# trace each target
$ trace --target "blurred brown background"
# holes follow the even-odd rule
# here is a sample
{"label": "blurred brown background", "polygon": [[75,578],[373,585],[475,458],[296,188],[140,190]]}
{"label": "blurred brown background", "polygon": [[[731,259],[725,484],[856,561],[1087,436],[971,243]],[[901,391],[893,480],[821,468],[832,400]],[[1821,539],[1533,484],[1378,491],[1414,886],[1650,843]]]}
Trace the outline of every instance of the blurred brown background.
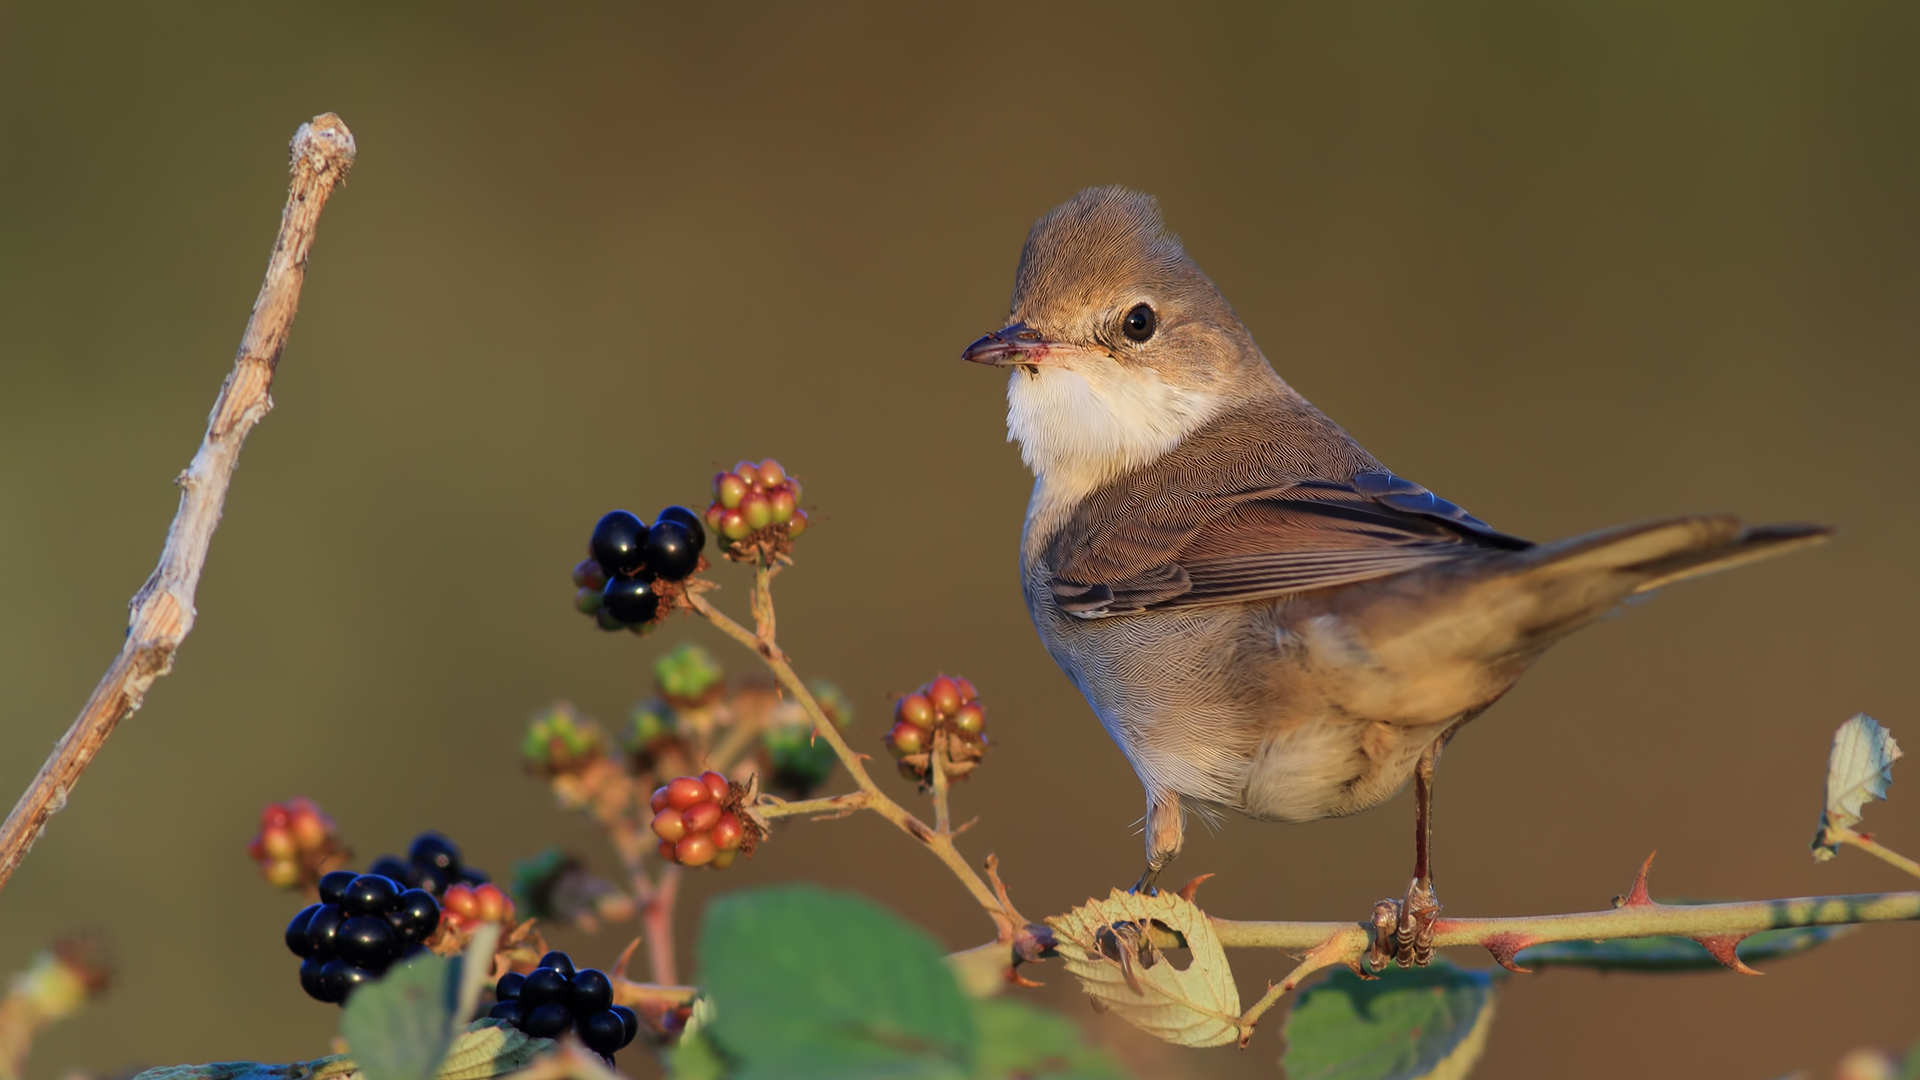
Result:
{"label": "blurred brown background", "polygon": [[[783,636],[805,672],[836,678],[860,705],[859,739],[876,750],[886,696],[945,669],[971,675],[991,702],[998,750],[957,799],[975,857],[996,850],[1026,911],[1052,913],[1138,873],[1137,783],[1027,626],[1013,567],[1028,478],[1004,436],[1001,377],[956,360],[972,337],[1001,323],[1020,242],[1033,218],[1084,184],[1120,181],[1152,191],[1285,376],[1391,465],[1507,530],[1541,538],[1697,509],[1837,523],[1832,547],[1681,587],[1564,645],[1454,746],[1439,780],[1438,879],[1451,914],[1548,912],[1603,907],[1657,847],[1656,893],[1737,898],[1912,887],[1858,852],[1819,867],[1807,856],[1833,726],[1864,709],[1918,745],[1915,396],[1920,225],[1920,14],[1910,4],[1728,4],[1229,6],[549,5],[0,5],[0,791],[10,803],[83,700],[120,641],[125,602],[149,571],[262,271],[284,191],[284,143],[300,120],[335,109],[358,135],[361,162],[325,217],[273,413],[248,446],[199,596],[201,623],[146,709],[120,731],[0,900],[0,971],[16,970],[55,933],[96,925],[118,940],[125,976],[110,998],[43,1040],[32,1073],[227,1059],[296,1060],[324,1053],[338,1014],[303,998],[278,933],[298,903],[261,883],[243,852],[261,804],[303,792],[321,801],[365,858],[438,826],[494,872],[552,840],[610,864],[595,835],[519,772],[514,743],[530,710],[562,695],[611,723],[643,692],[651,656],[695,627],[640,641],[597,633],[570,610],[567,574],[599,512],[701,499],[713,468],[772,453],[803,477],[818,521],[780,591]],[[1846,1047],[1920,1037],[1920,930],[1876,927],[1754,979],[1550,973],[1508,981],[1480,1077],[1826,1074]],[[1351,821],[1199,831],[1174,874],[1220,873],[1201,898],[1221,916],[1348,919],[1406,883],[1411,809],[1406,797]],[[870,820],[788,828],[750,865],[693,877],[682,944],[712,891],[805,877],[872,893],[961,947],[990,929],[930,859]],[[1143,1075],[1273,1076],[1277,1019],[1244,1051],[1160,1051],[1094,1020],[1057,968],[1039,994],[1135,1055]],[[1890,844],[1920,854],[1919,771],[1867,820]],[[563,943],[604,964],[627,939],[623,928]],[[1235,955],[1250,989],[1287,968],[1281,956]]]}

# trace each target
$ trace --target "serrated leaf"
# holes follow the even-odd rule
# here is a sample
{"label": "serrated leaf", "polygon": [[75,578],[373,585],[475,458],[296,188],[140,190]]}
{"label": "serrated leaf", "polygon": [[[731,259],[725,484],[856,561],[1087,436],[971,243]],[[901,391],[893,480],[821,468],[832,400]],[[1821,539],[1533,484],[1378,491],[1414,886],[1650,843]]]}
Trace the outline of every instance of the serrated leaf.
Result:
{"label": "serrated leaf", "polygon": [[1126,1080],[1130,1076],[1110,1054],[1087,1046],[1078,1026],[1061,1017],[1011,1000],[975,1000],[974,1013],[981,1044],[976,1076],[981,1080]]}
{"label": "serrated leaf", "polygon": [[[481,1019],[454,1040],[436,1080],[493,1080],[522,1070],[554,1046],[553,1040],[532,1038],[498,1020]],[[155,1068],[137,1075],[145,1080],[354,1080],[365,1076],[350,1055],[335,1054],[308,1062],[285,1064],[267,1064],[252,1062],[228,1062]]]}
{"label": "serrated leaf", "polygon": [[1336,969],[1329,979],[1304,991],[1290,1013],[1282,1032],[1287,1046],[1281,1061],[1289,1080],[1458,1080],[1468,1074],[1484,1049],[1493,1013],[1493,981],[1488,972],[1460,968],[1439,957],[1430,966],[1413,970],[1392,968],[1370,982],[1345,969]]}
{"label": "serrated leaf", "polygon": [[[1556,966],[1603,970],[1682,971],[1717,969],[1724,967],[1706,948],[1690,938],[1669,936],[1605,941],[1572,941],[1547,943],[1523,949],[1514,959],[1519,966],[1532,969]],[[1847,934],[1858,927],[1839,925],[1785,928],[1758,932],[1740,942],[1736,951],[1741,960],[1750,963],[1798,954]]]}
{"label": "serrated leaf", "polygon": [[[1131,1024],[1166,1041],[1187,1046],[1212,1046],[1237,1041],[1242,1034],[1238,1018],[1241,1009],[1238,991],[1224,953],[1205,913],[1190,901],[1167,891],[1152,896],[1114,891],[1105,900],[1093,901],[1046,921],[1055,929],[1058,953],[1091,999]],[[1192,960],[1183,970],[1152,946],[1144,932],[1155,922],[1184,936]]]}
{"label": "serrated leaf", "polygon": [[473,1024],[453,1041],[438,1073],[437,1080],[489,1080],[515,1072],[528,1066],[535,1058],[552,1049],[554,1040],[532,1037],[500,1020],[484,1018]]}
{"label": "serrated leaf", "polygon": [[343,1076],[352,1073],[351,1064],[344,1055],[331,1055],[314,1061],[288,1064],[269,1064],[245,1061],[157,1067],[135,1074],[134,1080],[313,1080]]}
{"label": "serrated leaf", "polygon": [[1828,860],[1838,853],[1839,843],[1833,839],[1832,830],[1849,829],[1860,821],[1866,801],[1886,798],[1893,762],[1902,756],[1902,751],[1886,728],[1862,712],[1844,722],[1836,732],[1830,754],[1825,806],[1820,826],[1811,846],[1816,860]]}
{"label": "serrated leaf", "polygon": [[804,885],[732,894],[711,905],[698,945],[706,993],[713,1001],[712,1020],[701,1029],[729,1063],[734,1080],[898,1078],[957,1080],[972,1074],[976,1037],[971,1006],[946,966],[943,951],[928,935],[864,898]]}

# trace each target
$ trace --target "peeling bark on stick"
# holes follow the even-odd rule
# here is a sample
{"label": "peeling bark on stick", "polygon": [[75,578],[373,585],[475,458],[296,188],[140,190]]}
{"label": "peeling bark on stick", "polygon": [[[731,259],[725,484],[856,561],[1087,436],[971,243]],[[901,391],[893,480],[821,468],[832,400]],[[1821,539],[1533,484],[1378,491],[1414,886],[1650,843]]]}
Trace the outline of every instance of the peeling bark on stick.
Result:
{"label": "peeling bark on stick", "polygon": [[127,640],[80,713],[0,828],[0,889],[4,886],[53,816],[64,807],[74,785],[120,721],[139,709],[153,682],[169,671],[176,651],[194,624],[194,597],[242,445],[249,431],[271,408],[270,386],[295,315],[305,269],[322,208],[353,164],[356,148],[352,134],[337,116],[325,114],[298,128],[290,147],[291,186],[269,264],[230,373],[213,408],[204,440],[186,471],[177,480],[182,496],[157,567],[132,600]]}

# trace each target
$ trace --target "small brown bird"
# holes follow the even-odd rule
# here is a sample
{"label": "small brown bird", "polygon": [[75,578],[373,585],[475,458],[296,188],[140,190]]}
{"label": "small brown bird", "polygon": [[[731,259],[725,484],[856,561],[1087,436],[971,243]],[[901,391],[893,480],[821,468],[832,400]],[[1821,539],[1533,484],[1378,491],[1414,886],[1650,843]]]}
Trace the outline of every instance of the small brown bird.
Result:
{"label": "small brown bird", "polygon": [[1638,593],[1821,541],[1830,530],[1806,524],[1746,528],[1733,516],[1709,515],[1628,526],[1540,545],[1504,533],[1388,469],[1279,378],[1223,296],[1164,228],[1154,199],[1115,186],[1084,190],[1037,221],[1020,256],[1008,325],[968,346],[964,359],[1009,368],[1007,429],[1035,476],[1020,553],[1025,598],[1042,640],[1131,762],[1146,790],[1146,889],[1181,848],[1187,810],[1233,809],[1256,819],[1298,822],[1368,810],[1415,780],[1417,857],[1406,898],[1376,904],[1374,962],[1427,963],[1438,906],[1428,857],[1431,777],[1441,749],[1460,728],[1494,703],[1547,647]]}

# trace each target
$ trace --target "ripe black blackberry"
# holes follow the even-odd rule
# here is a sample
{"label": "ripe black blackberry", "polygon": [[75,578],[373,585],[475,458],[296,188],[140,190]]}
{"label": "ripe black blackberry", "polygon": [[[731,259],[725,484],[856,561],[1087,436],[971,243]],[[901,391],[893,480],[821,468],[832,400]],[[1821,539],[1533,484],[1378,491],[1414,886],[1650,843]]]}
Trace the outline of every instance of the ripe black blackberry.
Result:
{"label": "ripe black blackberry", "polygon": [[439,925],[441,914],[437,900],[422,888],[408,888],[386,876],[338,871],[325,875],[320,884],[322,902],[303,908],[287,926],[284,937],[289,950],[301,958],[300,979],[303,989],[316,1000],[342,1004],[355,988],[382,975],[393,963],[420,951]]}
{"label": "ripe black blackberry", "polygon": [[659,619],[663,591],[699,570],[706,534],[700,518],[684,506],[670,506],[662,510],[652,526],[627,510],[615,510],[603,516],[594,528],[589,545],[589,558],[573,568],[577,607],[607,629],[646,627]]}
{"label": "ripe black blackberry", "polygon": [[367,873],[381,875],[408,886],[425,890],[437,898],[443,897],[449,886],[463,883],[476,886],[490,882],[490,876],[484,872],[463,865],[458,847],[448,838],[434,830],[420,833],[412,842],[405,860],[392,855],[381,856],[369,866]]}
{"label": "ripe black blackberry", "polygon": [[539,966],[529,974],[507,973],[494,988],[498,1002],[488,1015],[537,1038],[558,1038],[570,1030],[576,1030],[584,1043],[611,1063],[616,1052],[631,1042],[639,1031],[638,1016],[628,1007],[613,1004],[613,987],[610,978],[595,968],[576,970],[567,954],[555,951],[542,956]]}

